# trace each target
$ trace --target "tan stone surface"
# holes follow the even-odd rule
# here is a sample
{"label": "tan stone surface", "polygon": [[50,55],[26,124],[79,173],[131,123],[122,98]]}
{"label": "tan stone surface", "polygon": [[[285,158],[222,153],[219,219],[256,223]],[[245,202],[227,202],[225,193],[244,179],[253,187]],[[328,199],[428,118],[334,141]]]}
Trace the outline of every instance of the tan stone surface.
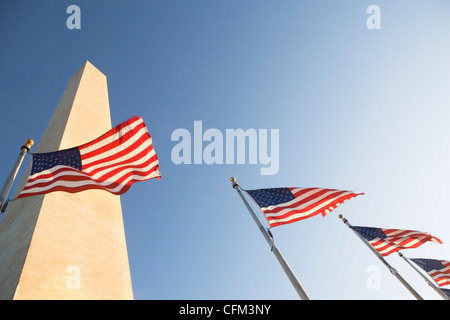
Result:
{"label": "tan stone surface", "polygon": [[[101,190],[89,190],[74,194],[59,192],[19,199],[11,203],[0,225],[0,299],[133,299],[126,244],[120,201],[120,197]],[[106,77],[87,61],[84,66],[72,77],[44,134],[35,152],[46,152],[73,147],[92,140],[111,128]],[[20,188],[25,182],[27,177],[23,177]]]}

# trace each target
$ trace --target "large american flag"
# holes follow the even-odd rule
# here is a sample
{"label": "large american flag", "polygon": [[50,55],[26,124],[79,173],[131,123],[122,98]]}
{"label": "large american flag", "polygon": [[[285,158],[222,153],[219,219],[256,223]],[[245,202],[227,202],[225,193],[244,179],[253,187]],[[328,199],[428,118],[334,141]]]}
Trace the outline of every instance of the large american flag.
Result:
{"label": "large american flag", "polygon": [[333,189],[315,188],[289,188],[272,188],[252,190],[244,190],[251,196],[261,209],[271,227],[277,226],[290,223],[311,217],[318,214],[324,216],[333,210],[342,203],[347,200],[362,194],[353,192]]}
{"label": "large american flag", "polygon": [[127,191],[134,182],[148,180],[154,178],[160,178],[159,165],[158,159],[152,144],[152,139],[142,118],[136,116],[110,130],[95,140],[77,147],[53,152],[32,154],[32,168],[27,182],[18,198],[44,194],[56,191],[63,191],[74,193],[89,189],[102,189],[118,195]]}
{"label": "large american flag", "polygon": [[450,261],[441,260],[427,259],[411,258],[411,260],[429,274],[432,279],[440,286],[442,286],[450,284]]}
{"label": "large american flag", "polygon": [[359,233],[365,239],[383,256],[387,256],[392,253],[396,252],[403,249],[416,248],[428,241],[430,241],[442,244],[442,241],[426,232],[415,231],[413,230],[389,229],[357,226],[352,226],[352,229]]}

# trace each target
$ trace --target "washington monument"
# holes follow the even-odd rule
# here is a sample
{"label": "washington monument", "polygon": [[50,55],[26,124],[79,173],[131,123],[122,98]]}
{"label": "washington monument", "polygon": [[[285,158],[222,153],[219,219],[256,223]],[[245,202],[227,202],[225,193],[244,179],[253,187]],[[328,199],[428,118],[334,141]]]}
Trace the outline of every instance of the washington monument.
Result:
{"label": "washington monument", "polygon": [[[6,300],[37,299],[57,300],[66,299],[105,299],[109,300],[126,299],[133,299],[132,287],[121,207],[120,196],[101,190],[88,190],[77,193],[56,192],[19,199],[11,202],[0,224],[0,299]],[[111,123],[106,76],[87,61],[71,78],[47,127],[34,152],[50,152],[70,148],[89,142],[111,129]],[[29,167],[16,192],[20,192],[27,180]]]}

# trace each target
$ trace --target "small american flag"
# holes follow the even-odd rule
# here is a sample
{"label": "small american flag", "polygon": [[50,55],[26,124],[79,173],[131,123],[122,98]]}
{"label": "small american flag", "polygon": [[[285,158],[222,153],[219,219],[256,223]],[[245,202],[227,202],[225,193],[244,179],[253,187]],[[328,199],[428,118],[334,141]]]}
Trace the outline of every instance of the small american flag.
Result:
{"label": "small american flag", "polygon": [[448,288],[441,288],[439,289],[443,292],[450,298],[450,289]]}
{"label": "small american flag", "polygon": [[261,209],[271,227],[290,223],[311,217],[318,214],[326,215],[342,203],[347,200],[364,193],[355,193],[351,191],[345,191],[333,189],[313,188],[269,188],[267,189],[245,190],[251,196]]}
{"label": "small american flag", "polygon": [[415,258],[411,260],[429,274],[432,279],[440,286],[442,286],[450,284],[450,261],[441,260],[427,259],[419,259]]}
{"label": "small american flag", "polygon": [[352,228],[368,241],[382,256],[387,256],[392,253],[403,249],[416,248],[428,241],[431,241],[442,244],[441,240],[428,234],[430,233],[411,230],[389,229],[356,226],[352,226]]}
{"label": "small american flag", "polygon": [[153,148],[151,137],[141,117],[134,117],[113,128],[95,140],[77,147],[53,152],[32,154],[32,169],[27,182],[18,198],[44,194],[56,191],[63,191],[74,193],[89,189],[102,189],[118,195],[127,191],[134,182],[142,181],[160,177],[158,158]]}

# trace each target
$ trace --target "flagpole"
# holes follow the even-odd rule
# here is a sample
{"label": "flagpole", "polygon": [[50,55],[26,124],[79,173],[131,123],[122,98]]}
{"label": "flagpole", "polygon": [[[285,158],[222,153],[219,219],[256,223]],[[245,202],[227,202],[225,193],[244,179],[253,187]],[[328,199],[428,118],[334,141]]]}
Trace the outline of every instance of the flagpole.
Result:
{"label": "flagpole", "polygon": [[374,249],[372,245],[362,236],[356,231],[355,231],[346,218],[344,218],[341,213],[339,216],[340,220],[341,219],[365,244],[380,260],[389,270],[409,291],[417,300],[423,300],[423,299],[406,281],[398,272],[397,270],[390,265],[376,249]]}
{"label": "flagpole", "polygon": [[17,159],[9,175],[6,180],[4,185],[0,192],[0,209],[2,213],[5,212],[6,208],[5,202],[8,195],[10,191],[11,187],[23,160],[25,154],[29,152],[31,147],[34,143],[34,141],[30,139],[29,139],[27,140],[26,140],[25,144],[21,146],[21,150]]}
{"label": "flagpole", "polygon": [[413,265],[409,259],[400,252],[398,252],[398,255],[404,259],[415,271],[421,275],[423,279],[427,282],[430,287],[431,287],[440,295],[446,300],[450,300],[450,299],[445,293],[441,291],[439,287],[438,287],[432,282],[417,268]]}
{"label": "flagpole", "polygon": [[240,187],[237,183],[235,177],[230,178],[232,186],[237,192],[241,198],[248,210],[260,231],[271,248],[271,250],[274,254],[281,266],[285,272],[294,288],[302,300],[310,300],[308,295],[291,269],[281,253],[278,249],[274,242],[272,237],[268,230],[264,227],[254,211],[248,202],[245,198]]}

